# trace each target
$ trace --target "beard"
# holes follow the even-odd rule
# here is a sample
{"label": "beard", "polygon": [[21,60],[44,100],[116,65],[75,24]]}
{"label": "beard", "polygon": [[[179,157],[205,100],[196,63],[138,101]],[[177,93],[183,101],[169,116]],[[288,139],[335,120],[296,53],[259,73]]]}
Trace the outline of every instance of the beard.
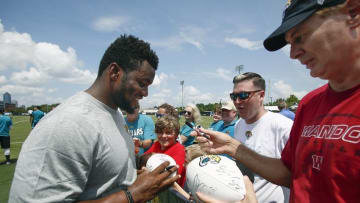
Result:
{"label": "beard", "polygon": [[128,113],[132,114],[135,112],[136,106],[133,106],[132,104],[132,100],[131,100],[126,96],[129,95],[132,91],[133,93],[133,89],[129,88],[126,87],[127,81],[127,75],[125,74],[122,79],[121,85],[118,92],[117,90],[116,92],[113,96],[113,100],[118,107],[122,110],[126,111]]}

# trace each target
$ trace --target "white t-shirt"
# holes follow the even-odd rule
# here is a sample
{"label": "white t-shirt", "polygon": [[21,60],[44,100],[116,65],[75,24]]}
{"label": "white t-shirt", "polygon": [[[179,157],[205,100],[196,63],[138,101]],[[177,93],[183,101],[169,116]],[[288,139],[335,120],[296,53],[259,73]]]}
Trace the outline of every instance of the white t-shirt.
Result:
{"label": "white t-shirt", "polygon": [[132,184],[136,178],[135,155],[133,141],[124,127],[125,121],[120,111],[113,109],[102,103],[87,93],[81,92],[70,98],[46,115],[40,123],[33,129],[23,145],[18,159],[9,197],[9,202],[71,202],[83,200],[93,200],[110,194]]}
{"label": "white t-shirt", "polygon": [[[244,119],[239,119],[239,120],[235,127],[235,138],[249,148],[262,155],[274,158],[281,158],[281,153],[287,142],[292,127],[293,121],[279,114],[271,112],[266,112],[259,120],[251,124],[247,124]],[[274,184],[255,174],[254,188],[257,198],[260,203],[265,202],[288,202],[289,198],[289,188],[279,186]]]}

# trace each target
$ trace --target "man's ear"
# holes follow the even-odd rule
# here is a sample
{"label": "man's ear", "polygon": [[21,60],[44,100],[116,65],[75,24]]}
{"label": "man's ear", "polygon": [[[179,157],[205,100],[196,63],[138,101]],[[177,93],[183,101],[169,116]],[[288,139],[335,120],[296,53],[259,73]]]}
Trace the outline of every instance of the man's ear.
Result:
{"label": "man's ear", "polygon": [[108,71],[110,78],[111,81],[115,81],[122,77],[124,73],[124,70],[118,65],[114,62],[110,64],[108,68]]}
{"label": "man's ear", "polygon": [[350,26],[352,29],[356,28],[360,26],[360,1],[358,0],[347,0],[346,6],[348,13],[351,18],[348,22]]}

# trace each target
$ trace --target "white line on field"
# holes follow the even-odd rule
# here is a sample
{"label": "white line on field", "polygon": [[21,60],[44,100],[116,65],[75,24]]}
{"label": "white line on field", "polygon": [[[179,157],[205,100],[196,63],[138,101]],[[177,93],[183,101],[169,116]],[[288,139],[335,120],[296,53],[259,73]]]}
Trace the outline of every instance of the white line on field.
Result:
{"label": "white line on field", "polygon": [[14,124],[25,122],[28,120],[24,120],[22,121],[14,122]]}

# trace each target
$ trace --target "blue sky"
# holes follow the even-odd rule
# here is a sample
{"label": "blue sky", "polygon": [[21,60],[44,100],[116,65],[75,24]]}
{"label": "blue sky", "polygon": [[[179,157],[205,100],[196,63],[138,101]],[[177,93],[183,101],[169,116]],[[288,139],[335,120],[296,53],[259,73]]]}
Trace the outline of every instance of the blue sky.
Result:
{"label": "blue sky", "polygon": [[149,89],[149,96],[141,101],[142,108],[155,106],[167,102],[175,106],[181,106],[181,88],[180,81],[184,79],[184,103],[210,103],[229,100],[228,94],[232,91],[232,78],[236,75],[235,66],[244,65],[244,72],[256,72],[262,75],[267,82],[267,93],[266,102],[278,98],[287,98],[291,93],[300,98],[310,91],[326,82],[319,79],[311,78],[307,69],[296,61],[289,59],[289,46],[275,52],[267,52],[262,45],[263,40],[280,24],[286,0],[253,0],[249,1],[235,0],[220,1],[216,0],[177,1],[155,0],[134,0],[130,1],[110,0],[96,1],[74,0],[43,0],[31,1],[5,0],[0,2],[0,93],[9,92],[20,105],[45,104],[57,103],[90,86],[96,77],[99,62],[106,48],[121,34],[132,34],[150,43],[158,55],[160,61],[154,82]]}

